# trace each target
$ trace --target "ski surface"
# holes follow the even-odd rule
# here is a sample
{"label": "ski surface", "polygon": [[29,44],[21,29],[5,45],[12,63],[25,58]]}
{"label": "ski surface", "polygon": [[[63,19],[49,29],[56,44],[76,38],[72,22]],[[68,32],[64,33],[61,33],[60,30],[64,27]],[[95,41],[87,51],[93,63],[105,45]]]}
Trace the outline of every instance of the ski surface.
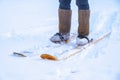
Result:
{"label": "ski surface", "polygon": [[[65,52],[67,53],[61,53],[66,55],[63,55],[60,59],[59,57],[61,56],[57,57],[56,56],[49,54],[41,54],[40,56],[42,59],[53,60],[55,61],[66,60],[73,56],[77,55],[75,54],[80,54],[81,52],[85,50],[92,45],[94,45],[101,41],[111,34],[111,32],[109,32],[101,36],[95,40],[90,41],[89,43],[83,46],[76,46],[72,49],[68,51]],[[44,56],[46,57],[41,57]],[[80,48],[79,49],[79,47],[80,47]],[[48,55],[50,56],[47,56]],[[50,58],[51,57],[53,58]]]}
{"label": "ski surface", "polygon": [[106,38],[108,36],[109,36],[111,32],[107,32],[107,33],[101,35],[95,39],[93,37],[93,41],[92,39],[88,44],[86,44],[83,46],[76,45],[76,44],[72,42],[75,41],[76,35],[77,34],[72,34],[70,37],[70,39],[68,43],[64,43],[58,44],[53,43],[53,45],[49,45],[42,47],[38,48],[38,51],[36,50],[33,51],[27,50],[20,52],[13,52],[13,55],[20,57],[40,57],[41,59],[50,60],[57,61],[66,60],[72,57],[73,56],[74,56],[78,54],[85,55],[81,53],[81,52],[85,50],[92,45],[94,45]]}
{"label": "ski surface", "polygon": [[[41,52],[48,52],[48,51],[53,51],[63,47],[63,45],[69,44],[71,41],[75,40],[77,34],[74,33],[71,33],[70,39],[67,41],[66,42],[61,42],[61,43],[54,43],[50,41],[52,44],[48,44],[48,45],[38,48],[37,50],[35,49],[32,51],[28,49],[28,50],[23,50],[23,51],[15,51],[15,52],[13,52],[13,55],[18,57],[33,57],[33,56],[37,56],[40,55]],[[41,51],[41,49],[45,51]],[[67,50],[64,50],[63,52]],[[39,54],[37,54],[39,52]],[[41,57],[43,57],[42,55]],[[37,53],[36,53],[37,52]]]}

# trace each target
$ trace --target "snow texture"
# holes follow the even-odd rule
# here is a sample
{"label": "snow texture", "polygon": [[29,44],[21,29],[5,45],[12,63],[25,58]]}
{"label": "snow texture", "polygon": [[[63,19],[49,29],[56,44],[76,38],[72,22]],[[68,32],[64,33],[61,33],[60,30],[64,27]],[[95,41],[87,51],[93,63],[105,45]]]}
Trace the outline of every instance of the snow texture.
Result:
{"label": "snow texture", "polygon": [[[79,54],[67,60],[59,61],[53,61],[43,60],[38,56],[43,53],[47,53],[56,54],[56,56],[60,56],[57,54],[59,54],[67,48],[71,48],[73,44],[66,45],[64,44],[60,45],[58,44],[54,44],[49,41],[49,38],[58,31],[58,20],[57,13],[59,4],[57,0],[52,1],[48,0],[49,1],[43,0],[0,0],[0,80],[120,80],[120,53],[119,55],[120,49],[120,7],[119,5],[120,1],[118,0],[89,0],[91,10],[90,23],[90,30],[91,34],[90,34],[91,37],[95,37],[109,31],[111,31],[111,35],[106,39],[102,41],[96,45],[90,47],[81,53],[82,54],[87,54],[83,57],[79,57],[81,56]],[[71,33],[77,33],[77,28],[78,24],[77,17],[77,8],[75,4],[75,0],[72,0],[71,6],[73,11],[72,20],[72,24]],[[31,55],[30,56],[25,58],[14,56],[11,54],[15,51],[22,51],[27,52]],[[56,47],[60,47],[61,48],[56,48]],[[91,35],[92,33],[95,35]]]}

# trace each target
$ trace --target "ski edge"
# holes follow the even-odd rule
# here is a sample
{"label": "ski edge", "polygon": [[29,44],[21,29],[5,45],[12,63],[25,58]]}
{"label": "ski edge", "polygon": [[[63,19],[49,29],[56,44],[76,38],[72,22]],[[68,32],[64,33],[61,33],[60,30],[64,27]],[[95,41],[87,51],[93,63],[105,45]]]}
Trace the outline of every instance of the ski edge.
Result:
{"label": "ski edge", "polygon": [[58,60],[64,60],[68,59],[73,56],[79,53],[80,53],[85,50],[92,45],[96,44],[111,34],[111,32],[109,32],[104,35],[100,37],[96,40],[94,42],[94,40],[89,43],[81,48],[77,49],[79,48],[77,48],[73,50],[72,51],[72,55],[70,51],[68,54],[70,54]]}

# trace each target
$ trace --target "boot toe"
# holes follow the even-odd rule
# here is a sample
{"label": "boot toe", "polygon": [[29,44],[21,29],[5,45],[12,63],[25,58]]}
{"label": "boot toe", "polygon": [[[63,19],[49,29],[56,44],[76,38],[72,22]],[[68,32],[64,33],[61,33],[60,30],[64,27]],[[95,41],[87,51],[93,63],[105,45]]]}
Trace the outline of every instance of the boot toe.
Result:
{"label": "boot toe", "polygon": [[88,43],[88,40],[84,38],[81,39],[77,37],[76,42],[76,44],[82,46]]}
{"label": "boot toe", "polygon": [[54,36],[50,38],[50,41],[55,42],[60,42],[61,40],[59,36]]}

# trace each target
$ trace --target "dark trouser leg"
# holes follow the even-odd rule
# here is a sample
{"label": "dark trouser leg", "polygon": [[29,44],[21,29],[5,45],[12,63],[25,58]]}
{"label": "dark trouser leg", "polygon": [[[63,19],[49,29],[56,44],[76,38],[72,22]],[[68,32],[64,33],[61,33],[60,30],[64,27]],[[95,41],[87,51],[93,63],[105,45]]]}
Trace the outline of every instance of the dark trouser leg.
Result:
{"label": "dark trouser leg", "polygon": [[76,5],[77,5],[79,10],[89,10],[89,5],[88,0],[76,0]]}
{"label": "dark trouser leg", "polygon": [[71,9],[70,2],[71,4],[71,0],[59,0],[59,4],[60,2],[59,7],[61,9],[71,10],[69,9]]}

